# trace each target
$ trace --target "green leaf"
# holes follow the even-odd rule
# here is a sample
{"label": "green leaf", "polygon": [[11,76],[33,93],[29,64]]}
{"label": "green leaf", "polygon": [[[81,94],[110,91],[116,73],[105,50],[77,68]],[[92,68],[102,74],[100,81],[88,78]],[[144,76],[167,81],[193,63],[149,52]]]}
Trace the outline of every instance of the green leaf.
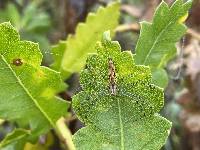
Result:
{"label": "green leaf", "polygon": [[168,76],[165,70],[161,68],[155,68],[157,69],[153,69],[152,72],[152,81],[154,84],[159,86],[160,87],[166,87],[168,84]]}
{"label": "green leaf", "polygon": [[62,69],[61,65],[62,61],[62,58],[66,49],[67,45],[66,47],[66,41],[58,41],[60,42],[56,45],[52,46],[52,50],[51,50],[55,61],[54,62],[51,66],[52,68],[60,72],[61,74],[62,79],[65,80],[68,76],[69,78],[70,72],[68,72]]}
{"label": "green leaf", "polygon": [[12,133],[8,134],[6,138],[5,137],[3,141],[1,141],[0,146],[1,150],[18,150],[16,149],[22,150],[30,133],[29,132],[29,131],[22,129],[15,129]]}
{"label": "green leaf", "polygon": [[[79,119],[85,123],[86,127],[78,131],[73,137],[74,142],[77,150],[109,150],[123,150],[128,149],[141,150],[153,150],[160,149],[165,142],[170,130],[171,123],[157,114],[163,106],[164,102],[164,97],[163,90],[151,83],[151,71],[149,67],[136,65],[134,63],[133,56],[130,51],[121,52],[120,46],[118,42],[112,42],[106,32],[102,43],[97,43],[97,54],[90,55],[87,60],[87,69],[83,70],[81,73],[80,81],[83,89],[84,90],[73,97],[72,106]],[[113,62],[114,65],[113,70],[115,70],[114,81],[110,79],[110,67]],[[117,86],[113,93],[110,87],[114,87]]]}
{"label": "green leaf", "polygon": [[[100,7],[97,12],[96,14],[90,12],[86,20],[86,23],[79,23],[75,35],[69,35],[66,43],[66,46],[63,46],[64,42],[62,42],[55,47],[53,48],[55,49],[59,49],[55,51],[61,50],[60,51],[62,52],[57,53],[53,53],[55,61],[55,64],[53,64],[53,69],[65,73],[60,73],[63,75],[67,75],[62,78],[66,78],[70,73],[79,72],[85,65],[86,58],[88,53],[94,53],[96,52],[95,47],[95,43],[100,40],[101,40],[102,36],[102,33],[107,30],[109,30],[114,31],[114,30],[118,24],[119,14],[119,4],[118,2],[114,2],[106,7],[107,8]],[[57,54],[61,54],[58,58]]]}
{"label": "green leaf", "polygon": [[37,136],[46,132],[53,127],[55,129],[55,124],[58,119],[62,116],[66,114],[67,108],[67,103],[55,96],[59,92],[63,90],[63,86],[61,78],[59,73],[41,65],[42,56],[37,44],[27,41],[21,41],[17,32],[11,25],[10,23],[2,23],[0,26],[0,89],[4,89],[0,93],[0,118],[8,120],[20,121],[30,126],[32,136],[38,137]]}
{"label": "green leaf", "polygon": [[22,18],[22,22],[21,23],[24,30],[26,30],[26,32],[30,32],[37,33],[38,31],[38,34],[45,33],[50,26],[51,25],[50,20],[50,19],[49,15],[45,12],[40,11],[39,6],[34,2],[31,3],[31,4],[24,8],[26,9],[23,10],[23,14],[24,14]]}
{"label": "green leaf", "polygon": [[9,21],[13,24],[19,29],[20,27],[20,14],[15,5],[11,3],[8,3],[7,7],[5,9],[1,10],[0,11],[0,21],[2,22]]}
{"label": "green leaf", "polygon": [[[184,4],[182,0],[177,0],[170,8],[163,0],[160,5],[157,9],[153,18],[153,19],[152,23],[144,22],[141,23],[141,28],[139,40],[138,40],[136,48],[136,53],[135,60],[136,64],[141,65],[147,65],[151,67],[151,69],[156,70],[156,68],[160,68],[164,67],[169,60],[176,55],[176,50],[175,43],[180,40],[180,39],[186,31],[186,26],[182,24],[181,18],[187,14],[188,10],[191,6],[192,1],[189,1],[185,3]],[[163,80],[164,81],[159,81],[153,82],[160,86],[165,87],[165,86],[167,82]]]}

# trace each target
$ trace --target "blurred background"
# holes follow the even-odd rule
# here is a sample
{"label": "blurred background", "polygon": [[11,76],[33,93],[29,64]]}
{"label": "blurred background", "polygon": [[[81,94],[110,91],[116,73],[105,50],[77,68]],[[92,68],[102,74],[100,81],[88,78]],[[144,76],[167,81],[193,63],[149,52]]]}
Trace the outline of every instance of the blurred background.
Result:
{"label": "blurred background", "polygon": [[[163,150],[200,150],[200,0],[193,0],[194,2],[188,18],[186,22],[188,29],[186,34],[177,45],[177,57],[170,61],[166,68],[169,75],[169,82],[168,86],[165,90],[165,105],[161,113],[164,116],[173,122],[173,127],[166,144],[163,148]],[[113,0],[30,0],[0,0],[0,22],[10,21],[15,28],[20,32],[21,39],[26,40],[30,40],[39,43],[40,48],[44,56],[43,61],[43,65],[48,66],[52,63],[51,46],[55,44],[60,40],[66,40],[68,34],[74,34],[76,27],[79,22],[84,22],[88,13],[96,11],[99,6],[105,6]],[[122,0],[120,23],[116,30],[116,35],[114,39],[119,41],[123,50],[130,50],[134,53],[135,46],[140,32],[139,22],[144,20],[151,21],[155,9],[162,0]],[[41,137],[40,142],[35,145],[31,145],[37,149],[43,149],[59,150],[62,146],[53,131],[44,137]],[[69,101],[71,100],[71,96],[80,89],[78,74],[73,74],[66,82],[68,83],[69,87],[66,92],[60,93],[61,97]],[[83,126],[76,118],[73,114],[66,121],[72,133],[74,133]],[[0,128],[0,140],[16,126],[13,122],[2,122]],[[174,0],[164,0],[170,5]]]}

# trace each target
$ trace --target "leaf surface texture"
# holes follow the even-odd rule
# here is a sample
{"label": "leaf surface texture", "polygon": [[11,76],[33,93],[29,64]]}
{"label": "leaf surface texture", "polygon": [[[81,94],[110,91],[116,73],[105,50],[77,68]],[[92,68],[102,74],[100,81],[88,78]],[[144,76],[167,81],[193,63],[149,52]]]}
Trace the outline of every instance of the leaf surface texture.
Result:
{"label": "leaf surface texture", "polygon": [[[151,83],[152,78],[151,75],[151,71],[149,67],[136,65],[134,63],[133,56],[130,51],[121,52],[120,44],[117,42],[109,40],[108,32],[105,32],[103,41],[96,44],[97,54],[90,55],[87,60],[87,67],[81,73],[81,78],[80,80],[82,85],[83,91],[74,96],[72,104],[75,111],[79,119],[85,123],[86,127],[81,129],[74,135],[73,139],[78,150],[86,150],[84,149],[93,150],[128,150],[132,149],[137,150],[152,150],[159,149],[164,144],[171,126],[171,123],[157,114],[163,106],[164,102],[164,97],[163,90]],[[110,73],[109,69],[110,59],[115,67],[115,83],[116,87],[115,94],[112,94],[112,90],[110,88],[111,83],[109,75]]]}
{"label": "leaf surface texture", "polygon": [[10,23],[2,23],[0,26],[0,86],[1,90],[0,95],[0,118],[7,120],[11,120],[19,122],[25,126],[29,125],[31,132],[32,136],[36,137],[46,132],[50,129],[55,127],[56,121],[62,116],[66,114],[68,104],[62,100],[55,96],[59,92],[63,89],[62,82],[61,78],[59,73],[48,68],[40,65],[42,60],[42,56],[37,44],[27,41],[21,41],[18,32],[12,27]]}

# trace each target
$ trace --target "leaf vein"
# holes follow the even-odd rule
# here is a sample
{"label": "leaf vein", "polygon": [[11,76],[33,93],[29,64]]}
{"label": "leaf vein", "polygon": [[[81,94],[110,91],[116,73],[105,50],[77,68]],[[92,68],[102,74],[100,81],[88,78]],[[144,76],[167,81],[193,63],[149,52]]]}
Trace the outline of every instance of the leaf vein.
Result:
{"label": "leaf vein", "polygon": [[121,109],[120,104],[119,100],[120,102],[119,98],[117,101],[118,101],[118,111],[119,119],[120,127],[120,131],[121,145],[121,150],[124,150],[125,149],[124,144],[124,129],[121,115]]}

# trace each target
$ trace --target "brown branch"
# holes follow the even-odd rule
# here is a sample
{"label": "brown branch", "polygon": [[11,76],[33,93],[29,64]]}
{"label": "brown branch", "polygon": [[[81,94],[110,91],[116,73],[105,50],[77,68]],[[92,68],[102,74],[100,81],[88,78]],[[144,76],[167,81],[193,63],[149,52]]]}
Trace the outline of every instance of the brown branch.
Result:
{"label": "brown branch", "polygon": [[160,0],[146,0],[146,5],[143,16],[142,15],[142,20],[147,20],[147,21],[151,20],[153,16],[156,9],[160,2]]}
{"label": "brown branch", "polygon": [[125,4],[121,6],[121,11],[127,13],[132,16],[137,17],[135,18],[140,18],[142,16],[142,12],[141,8],[139,8],[133,5],[125,5]]}
{"label": "brown branch", "polygon": [[114,30],[117,32],[123,32],[130,31],[139,32],[140,28],[140,25],[138,23],[134,23],[132,24],[126,24],[120,25]]}

